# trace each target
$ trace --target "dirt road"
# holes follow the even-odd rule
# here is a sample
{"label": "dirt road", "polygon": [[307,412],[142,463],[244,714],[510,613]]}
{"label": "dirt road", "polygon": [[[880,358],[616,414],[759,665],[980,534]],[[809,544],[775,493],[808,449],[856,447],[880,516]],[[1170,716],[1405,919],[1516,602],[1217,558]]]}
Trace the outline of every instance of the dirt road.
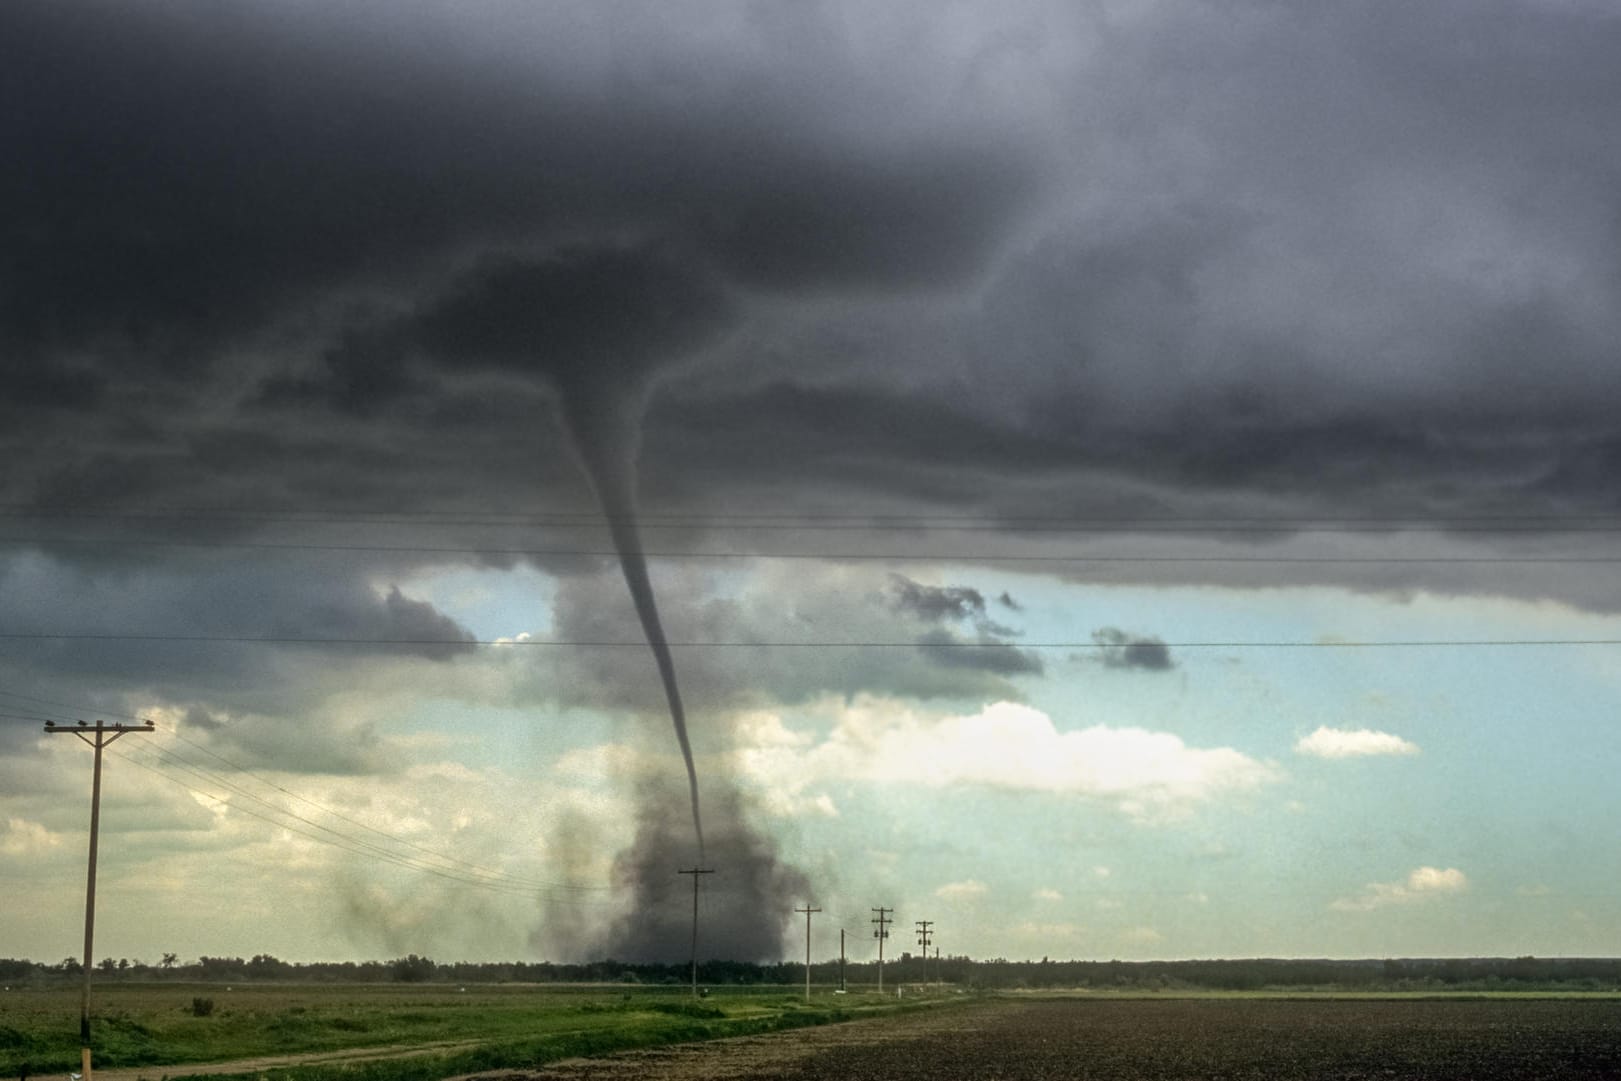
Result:
{"label": "dirt road", "polygon": [[[211,1074],[232,1074],[257,1072],[291,1065],[336,1064],[442,1053],[479,1046],[486,1040],[452,1041],[402,1046],[356,1048],[296,1055],[268,1056],[222,1062],[93,1070],[92,1081],[156,1081],[160,1078],[174,1079]],[[53,1075],[42,1075],[41,1081],[61,1081]]]}
{"label": "dirt road", "polygon": [[618,1053],[598,1058],[569,1058],[536,1070],[507,1070],[482,1073],[448,1081],[631,1081],[635,1079],[669,1079],[673,1081],[744,1081],[754,1079],[823,1076],[818,1073],[791,1072],[813,1066],[818,1057],[836,1054],[856,1055],[889,1042],[941,1040],[975,1032],[995,1014],[979,1005],[970,1005],[895,1017],[866,1019],[763,1035],[729,1038]]}

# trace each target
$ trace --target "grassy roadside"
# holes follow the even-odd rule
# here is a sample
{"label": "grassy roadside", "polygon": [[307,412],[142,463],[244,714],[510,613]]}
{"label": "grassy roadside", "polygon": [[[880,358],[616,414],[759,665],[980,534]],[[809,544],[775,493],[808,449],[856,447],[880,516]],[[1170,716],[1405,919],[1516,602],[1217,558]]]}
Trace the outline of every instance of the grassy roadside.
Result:
{"label": "grassy roadside", "polygon": [[[136,1070],[156,1081],[176,1066],[358,1050],[385,1053],[428,1047],[427,1053],[361,1062],[309,1064],[251,1071],[254,1077],[270,1076],[287,1081],[404,1081],[528,1065],[571,1056],[807,1026],[919,1008],[932,1001],[818,993],[810,1004],[785,989],[721,992],[696,1002],[682,990],[501,986],[437,987],[287,985],[268,988],[180,987],[122,988],[98,997],[92,1025],[94,1061],[99,1070]],[[0,997],[0,1076],[16,1076],[25,1062],[35,1075],[63,1074],[78,1067],[77,996],[70,991],[9,991]],[[216,1008],[206,1017],[193,1013],[193,998],[212,998]],[[430,1049],[434,1044],[454,1044],[441,1053]]]}
{"label": "grassy roadside", "polygon": [[718,1009],[712,1017],[695,1010],[685,1017],[675,1013],[651,1016],[639,1011],[627,1016],[624,1024],[613,1028],[561,1033],[447,1053],[345,1064],[292,1066],[242,1075],[203,1075],[187,1081],[322,1081],[429,1081],[485,1071],[532,1068],[563,1059],[690,1042],[784,1031],[880,1015],[893,1015],[947,1004],[943,999],[915,999],[909,1002],[887,1002],[854,1008],[815,1006],[730,1017]]}

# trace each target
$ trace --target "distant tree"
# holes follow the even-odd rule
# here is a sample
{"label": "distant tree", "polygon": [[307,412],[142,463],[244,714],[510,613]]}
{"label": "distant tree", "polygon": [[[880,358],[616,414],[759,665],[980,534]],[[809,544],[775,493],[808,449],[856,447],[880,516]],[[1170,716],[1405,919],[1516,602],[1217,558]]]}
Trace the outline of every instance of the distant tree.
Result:
{"label": "distant tree", "polygon": [[397,959],[391,963],[391,969],[394,980],[402,982],[421,982],[431,978],[437,966],[431,959],[419,956],[413,953],[404,958]]}
{"label": "distant tree", "polygon": [[97,963],[96,967],[98,970],[109,974],[117,971],[118,967],[118,963],[115,959],[108,957]]}
{"label": "distant tree", "polygon": [[204,979],[213,980],[238,979],[245,975],[246,964],[241,957],[215,957],[203,956],[198,959],[198,967]]}
{"label": "distant tree", "polygon": [[160,963],[161,967],[167,970],[175,967],[178,962],[178,957],[176,953],[171,952],[167,952],[162,955]]}
{"label": "distant tree", "polygon": [[20,980],[34,972],[37,968],[44,967],[27,960],[6,958],[0,960],[0,978],[7,980]]}
{"label": "distant tree", "polygon": [[268,954],[258,954],[247,962],[246,969],[247,975],[254,978],[274,978],[287,975],[292,966]]}

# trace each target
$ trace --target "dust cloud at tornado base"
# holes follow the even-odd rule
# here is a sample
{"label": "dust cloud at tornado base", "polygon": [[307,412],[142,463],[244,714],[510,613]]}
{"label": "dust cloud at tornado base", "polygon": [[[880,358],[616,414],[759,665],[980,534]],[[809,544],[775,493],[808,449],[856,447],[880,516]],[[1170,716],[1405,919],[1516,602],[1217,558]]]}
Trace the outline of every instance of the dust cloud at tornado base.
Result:
{"label": "dust cloud at tornado base", "polygon": [[[706,864],[716,873],[702,876],[682,875],[677,871],[692,866],[681,858],[692,851],[684,810],[687,795],[674,777],[645,774],[626,780],[637,794],[635,834],[629,846],[613,857],[610,880],[613,908],[589,896],[552,899],[543,907],[541,923],[530,936],[530,946],[547,959],[677,963],[689,960],[693,930],[693,878],[699,878],[698,959],[774,961],[793,955],[788,943],[793,906],[814,895],[806,874],[779,858],[777,841],[755,825],[759,813],[745,793],[727,775],[706,775]],[[576,815],[560,823],[554,840],[561,867],[590,866],[603,839],[596,825]]]}
{"label": "dust cloud at tornado base", "polygon": [[[591,436],[581,434],[579,419],[570,418],[576,444],[600,498],[641,627],[654,656],[686,771],[687,789],[667,777],[642,776],[624,779],[634,795],[636,824],[633,842],[613,860],[612,885],[630,897],[630,907],[604,927],[589,928],[576,912],[559,916],[565,942],[543,928],[537,938],[551,949],[571,954],[585,943],[593,943],[581,956],[638,961],[673,961],[689,956],[691,944],[691,877],[677,873],[699,865],[716,873],[699,877],[703,928],[699,945],[700,956],[742,960],[776,960],[782,958],[789,913],[796,900],[808,896],[806,876],[778,858],[776,841],[750,822],[750,803],[732,776],[716,768],[706,773],[704,813],[700,811],[700,786],[674,663],[661,623],[636,524],[634,500],[634,434],[627,423],[599,426]],[[569,854],[564,862],[581,862],[581,854]],[[614,431],[622,433],[617,442],[604,436]]]}

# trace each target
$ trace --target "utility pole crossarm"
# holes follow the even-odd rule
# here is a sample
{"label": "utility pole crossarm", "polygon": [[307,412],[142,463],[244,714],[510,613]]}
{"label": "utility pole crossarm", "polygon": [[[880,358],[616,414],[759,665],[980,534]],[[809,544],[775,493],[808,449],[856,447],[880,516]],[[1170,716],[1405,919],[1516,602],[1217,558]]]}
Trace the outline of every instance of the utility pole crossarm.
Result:
{"label": "utility pole crossarm", "polygon": [[[92,747],[99,745],[103,747],[127,733],[148,733],[156,731],[155,722],[149,720],[138,724],[126,724],[119,722],[111,724],[101,721],[90,724],[81,720],[72,726],[59,726],[55,721],[46,721],[44,731],[48,734],[73,734]],[[93,735],[94,739],[86,738]]]}

